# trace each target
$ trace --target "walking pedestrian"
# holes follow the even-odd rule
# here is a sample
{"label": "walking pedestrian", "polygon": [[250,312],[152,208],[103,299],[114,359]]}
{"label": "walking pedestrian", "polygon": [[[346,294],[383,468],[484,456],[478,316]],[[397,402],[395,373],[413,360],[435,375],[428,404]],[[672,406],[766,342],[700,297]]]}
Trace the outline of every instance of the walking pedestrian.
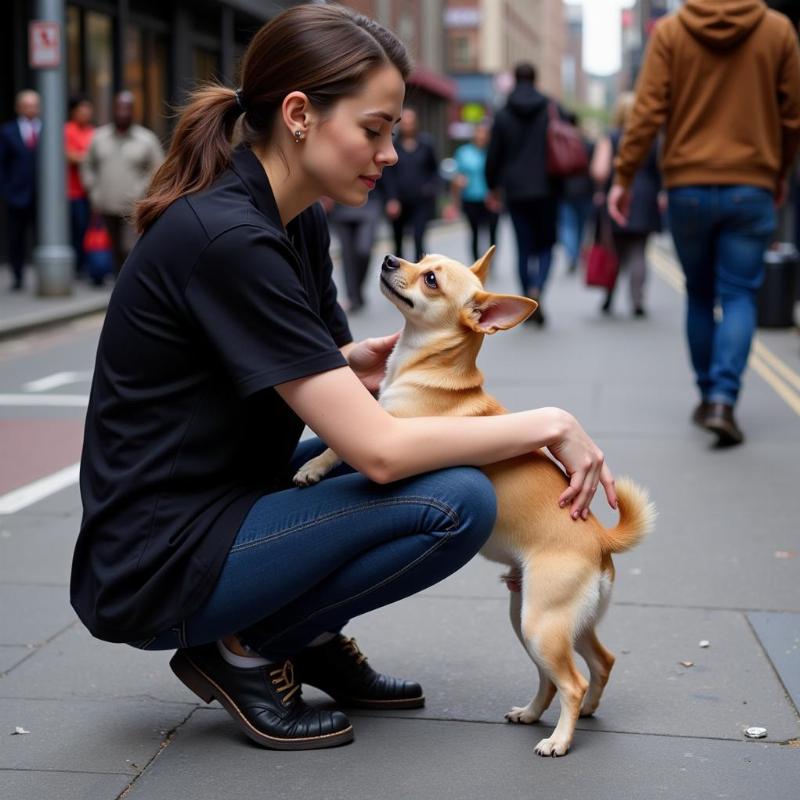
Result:
{"label": "walking pedestrian", "polygon": [[9,264],[12,274],[11,291],[20,291],[24,284],[24,264],[30,236],[34,235],[36,216],[36,175],[38,144],[41,135],[40,100],[38,93],[31,90],[23,90],[16,95],[15,104],[16,119],[6,123],[0,129],[0,190],[7,206]]}
{"label": "walking pedestrian", "polygon": [[403,257],[403,241],[406,230],[410,227],[413,235],[415,258],[418,262],[425,255],[424,238],[427,227],[436,214],[436,200],[439,188],[438,161],[432,139],[428,134],[419,131],[417,112],[410,107],[403,110],[395,146],[398,157],[397,163],[385,172],[383,188],[386,202],[385,209],[393,229],[396,256]]}
{"label": "walking pedestrian", "polygon": [[[662,170],[668,193],[670,227],[686,280],[687,302],[687,339],[701,401],[692,414],[694,422],[715,434],[720,445],[739,444],[744,437],[734,415],[757,318],[757,292],[763,280],[763,255],[776,230],[775,206],[784,202],[786,181],[800,143],[800,61],[796,31],[786,17],[769,9],[759,0],[688,0],[679,11],[661,20],[655,27],[636,90],[636,101],[616,158],[614,184],[608,198],[608,210],[617,222],[624,225],[629,215],[630,189],[636,170],[646,158],[658,130],[665,125]],[[715,317],[715,303],[721,305],[721,319]]]}
{"label": "walking pedestrian", "polygon": [[[634,316],[645,317],[644,291],[647,274],[646,250],[649,238],[652,233],[660,232],[662,227],[660,198],[661,188],[661,178],[658,161],[658,146],[654,141],[641,169],[637,172],[631,187],[630,214],[624,226],[612,220],[613,241],[619,265],[617,276],[626,272],[629,280],[631,302]],[[635,101],[635,94],[628,92],[620,94],[615,111],[614,128],[597,144],[591,165],[592,178],[603,190],[603,200],[613,180],[613,164],[626,124]],[[616,284],[607,291],[601,310],[605,313],[611,313]],[[600,207],[597,213],[606,213],[604,208]]]}
{"label": "walking pedestrian", "polygon": [[65,123],[64,134],[64,144],[67,163],[67,195],[70,208],[71,232],[72,245],[75,252],[75,274],[83,273],[85,265],[84,238],[89,223],[90,207],[87,191],[81,179],[80,166],[85,160],[94,131],[92,123],[93,115],[93,105],[86,97],[76,96],[70,99],[68,110],[69,120]]}
{"label": "walking pedestrian", "polygon": [[[285,749],[328,747],[352,740],[352,727],[344,712],[306,706],[299,693],[303,682],[319,687],[343,704],[386,710],[424,705],[421,685],[376,673],[342,628],[351,618],[426,588],[462,566],[482,546],[494,524],[496,502],[490,481],[475,467],[547,446],[572,478],[560,501],[575,520],[585,516],[598,481],[614,506],[613,480],[599,450],[571,415],[552,407],[495,417],[394,419],[373,398],[398,334],[354,344],[332,282],[329,239],[320,196],[353,206],[363,204],[382,172],[397,160],[390,129],[400,115],[409,65],[404,47],[390,31],[340,5],[297,5],[273,18],[256,34],[243,58],[240,90],[211,85],[195,92],[179,118],[168,155],[136,213],[141,237],[115,285],[102,331],[87,414],[81,472],[82,524],[73,561],[71,600],[82,621],[99,638],[152,650],[178,648],[170,664],[180,679],[207,702],[216,696],[246,734],[263,746]],[[298,444],[307,424],[349,464],[313,488],[292,488],[293,471],[326,446],[318,438]],[[233,149],[234,129],[243,137]]]}
{"label": "walking pedestrian", "polygon": [[348,313],[356,313],[363,308],[365,302],[363,287],[368,272],[377,230],[383,210],[383,205],[379,187],[370,193],[366,202],[360,206],[353,206],[340,203],[336,203],[329,213],[328,218],[336,234],[340,244],[342,264],[348,301]]}
{"label": "walking pedestrian", "polygon": [[[472,141],[457,148],[454,154],[457,174],[453,182],[453,194],[454,202],[459,205],[469,223],[471,235],[471,252],[475,261],[491,246],[496,244],[496,238],[499,215],[494,198],[490,197],[485,176],[486,153],[491,129],[487,123],[481,122],[475,126]],[[480,243],[482,231],[488,238],[488,242]]]}
{"label": "walking pedestrian", "polygon": [[[509,96],[506,106],[498,112],[493,127],[487,155],[486,176],[489,189],[496,194],[500,188],[515,231],[518,254],[518,273],[521,293],[538,301],[540,306],[529,319],[541,326],[546,322],[541,303],[553,256],[552,250],[557,238],[557,182],[549,175],[547,167],[547,142],[548,108],[554,101],[536,89],[536,69],[531,63],[523,62],[514,67],[515,87]],[[535,269],[531,270],[530,259],[537,261]]]}
{"label": "walking pedestrian", "polygon": [[[594,143],[584,135],[583,141],[587,156],[587,169],[583,172],[563,178],[558,211],[558,238],[566,253],[568,261],[568,273],[577,272],[581,254],[587,222],[592,212],[594,193],[594,185],[588,166],[591,162],[594,154]],[[564,116],[574,127],[579,128],[579,120],[576,114],[568,113]]]}
{"label": "walking pedestrian", "polygon": [[143,198],[151,178],[164,159],[163,150],[157,136],[152,131],[134,122],[134,97],[130,91],[121,91],[115,96],[113,104],[113,122],[96,129],[80,171],[81,179],[89,194],[92,210],[102,214],[110,237],[118,273],[132,248],[135,237],[130,221],[136,202]]}

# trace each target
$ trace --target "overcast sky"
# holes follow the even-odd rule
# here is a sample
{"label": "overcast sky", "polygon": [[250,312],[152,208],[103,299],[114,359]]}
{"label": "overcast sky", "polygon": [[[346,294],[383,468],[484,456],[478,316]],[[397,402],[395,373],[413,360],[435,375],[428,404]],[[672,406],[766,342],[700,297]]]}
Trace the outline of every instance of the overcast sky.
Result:
{"label": "overcast sky", "polygon": [[569,5],[583,5],[584,28],[583,33],[583,62],[584,70],[593,74],[604,75],[612,74],[621,68],[621,43],[620,10],[635,5],[635,0],[564,0]]}

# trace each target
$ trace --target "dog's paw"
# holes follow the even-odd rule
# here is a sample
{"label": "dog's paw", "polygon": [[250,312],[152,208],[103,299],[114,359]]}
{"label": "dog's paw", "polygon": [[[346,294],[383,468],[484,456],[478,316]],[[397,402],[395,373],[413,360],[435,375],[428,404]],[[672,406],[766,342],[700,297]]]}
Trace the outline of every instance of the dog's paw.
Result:
{"label": "dog's paw", "polygon": [[553,736],[542,740],[535,746],[535,752],[539,755],[545,757],[557,757],[566,755],[569,749],[570,741],[561,740],[557,739]]}
{"label": "dog's paw", "polygon": [[513,707],[510,711],[505,714],[505,719],[510,722],[524,724],[531,724],[537,722],[540,717],[532,711],[530,705],[523,707]]}
{"label": "dog's paw", "polygon": [[305,487],[313,485],[319,482],[326,474],[326,470],[314,464],[312,460],[301,467],[293,477],[293,482],[295,486],[301,487]]}
{"label": "dog's paw", "polygon": [[592,717],[597,708],[599,704],[595,703],[590,705],[582,705],[580,709],[579,716],[583,718]]}

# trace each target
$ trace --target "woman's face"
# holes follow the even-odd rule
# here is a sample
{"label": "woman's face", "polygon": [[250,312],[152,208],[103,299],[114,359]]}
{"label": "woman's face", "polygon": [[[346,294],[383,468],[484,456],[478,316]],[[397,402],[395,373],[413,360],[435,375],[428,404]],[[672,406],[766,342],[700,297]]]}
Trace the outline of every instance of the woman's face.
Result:
{"label": "woman's face", "polygon": [[366,80],[360,93],[340,100],[326,116],[317,118],[309,125],[305,140],[293,147],[301,148],[301,163],[309,178],[316,183],[320,193],[346,205],[359,206],[365,203],[385,167],[395,164],[397,157],[392,138],[392,131],[401,114],[405,88],[401,75],[395,67],[387,65],[374,70]]}

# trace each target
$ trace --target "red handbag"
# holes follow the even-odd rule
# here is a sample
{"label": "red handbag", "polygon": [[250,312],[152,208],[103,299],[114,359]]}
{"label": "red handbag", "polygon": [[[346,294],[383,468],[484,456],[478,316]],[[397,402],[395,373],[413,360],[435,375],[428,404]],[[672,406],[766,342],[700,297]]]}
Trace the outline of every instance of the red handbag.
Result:
{"label": "red handbag", "polygon": [[575,126],[562,119],[555,103],[551,101],[548,105],[547,146],[547,170],[550,175],[556,177],[567,177],[585,172],[589,165],[588,152],[580,132]]}
{"label": "red handbag", "polygon": [[594,241],[590,247],[586,258],[585,281],[587,286],[601,287],[609,290],[613,288],[616,282],[618,272],[619,262],[613,243],[613,238],[610,219],[604,209],[599,209],[597,213]]}

